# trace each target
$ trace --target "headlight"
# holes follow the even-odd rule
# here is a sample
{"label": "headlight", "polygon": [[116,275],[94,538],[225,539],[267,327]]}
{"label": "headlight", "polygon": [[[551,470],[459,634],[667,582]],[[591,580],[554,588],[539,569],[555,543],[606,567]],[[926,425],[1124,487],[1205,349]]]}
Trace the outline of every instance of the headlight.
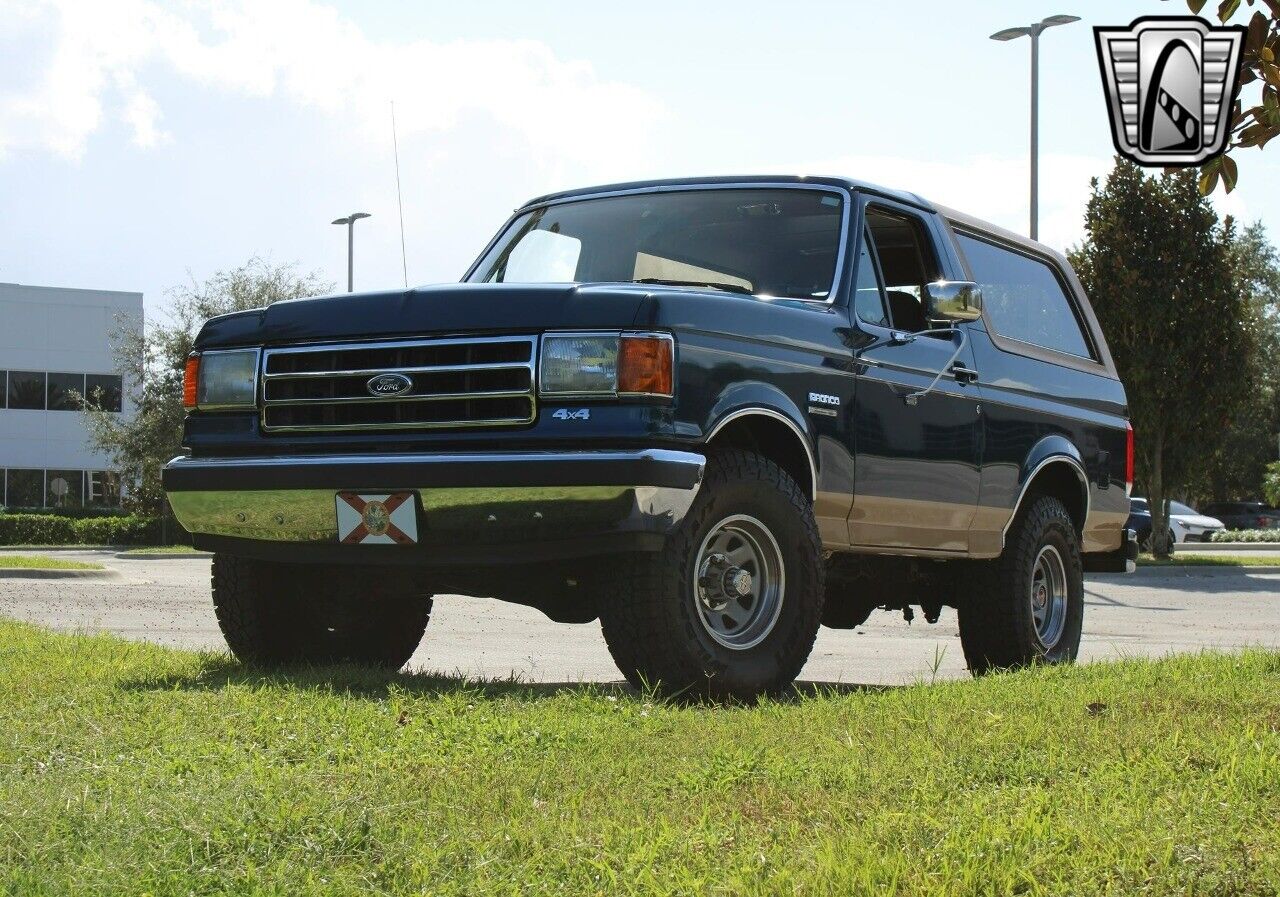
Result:
{"label": "headlight", "polygon": [[254,407],[256,403],[256,390],[259,349],[239,349],[195,354],[188,358],[184,378],[184,404],[187,408],[214,409]]}
{"label": "headlight", "polygon": [[670,334],[626,333],[545,334],[542,341],[540,392],[548,396],[614,397],[619,396],[651,396],[670,397],[673,393],[673,367],[674,341]]}

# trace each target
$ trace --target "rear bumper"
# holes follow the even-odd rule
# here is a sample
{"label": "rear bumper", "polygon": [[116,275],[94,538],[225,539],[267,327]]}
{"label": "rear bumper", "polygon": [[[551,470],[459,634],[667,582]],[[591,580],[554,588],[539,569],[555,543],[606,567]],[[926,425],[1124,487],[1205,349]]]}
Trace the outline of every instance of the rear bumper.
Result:
{"label": "rear bumper", "polygon": [[1127,528],[1123,530],[1121,546],[1112,552],[1084,554],[1083,564],[1085,572],[1102,573],[1135,573],[1139,549],[1137,532],[1133,529]]}
{"label": "rear bumper", "polygon": [[[176,458],[166,466],[161,477],[177,519],[194,534],[197,547],[277,560],[435,565],[514,562],[659,548],[667,532],[683,519],[700,486],[706,459],[701,454],[660,449],[614,451],[532,452],[219,458]],[[409,491],[417,496],[419,544],[410,546],[338,545],[335,500],[338,491]]]}

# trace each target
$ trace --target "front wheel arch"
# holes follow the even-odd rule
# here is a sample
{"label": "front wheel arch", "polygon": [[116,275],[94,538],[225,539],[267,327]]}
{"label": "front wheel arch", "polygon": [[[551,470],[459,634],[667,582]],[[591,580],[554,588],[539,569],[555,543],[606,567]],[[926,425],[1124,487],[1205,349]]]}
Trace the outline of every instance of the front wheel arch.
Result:
{"label": "front wheel arch", "polygon": [[758,407],[736,409],[723,416],[712,429],[706,443],[708,451],[738,449],[754,452],[774,462],[791,476],[811,501],[816,501],[818,476],[815,456],[807,436],[789,416],[773,409]]}

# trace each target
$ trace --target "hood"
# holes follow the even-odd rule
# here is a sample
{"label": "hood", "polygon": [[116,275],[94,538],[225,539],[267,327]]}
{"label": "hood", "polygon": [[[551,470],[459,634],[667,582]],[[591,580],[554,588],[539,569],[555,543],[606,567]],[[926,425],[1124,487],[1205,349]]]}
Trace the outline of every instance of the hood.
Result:
{"label": "hood", "polygon": [[205,323],[196,341],[196,349],[336,340],[436,336],[464,333],[529,333],[558,329],[625,329],[633,326],[642,302],[654,291],[649,286],[618,284],[588,285],[552,284],[450,284],[397,291],[339,294],[276,303],[268,307],[216,317]]}
{"label": "hood", "polygon": [[1197,514],[1193,515],[1189,514],[1170,514],[1171,518],[1183,524],[1206,527],[1224,527],[1224,524],[1218,519],[1204,515]]}

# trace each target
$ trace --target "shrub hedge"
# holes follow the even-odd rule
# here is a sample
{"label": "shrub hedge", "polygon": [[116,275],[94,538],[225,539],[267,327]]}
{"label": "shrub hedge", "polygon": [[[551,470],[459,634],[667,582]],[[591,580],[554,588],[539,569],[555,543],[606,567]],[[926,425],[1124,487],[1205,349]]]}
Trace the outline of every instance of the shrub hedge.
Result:
{"label": "shrub hedge", "polygon": [[[160,544],[164,542],[165,528],[161,518],[141,515],[103,516],[76,518],[54,514],[2,513],[0,517],[0,545],[37,544],[44,545],[77,544],[119,545]],[[167,528],[168,542],[186,542],[190,538],[175,521],[170,520]]]}
{"label": "shrub hedge", "polygon": [[59,508],[25,507],[12,506],[5,509],[0,513],[51,516],[74,518],[120,517],[127,516],[130,513],[118,507],[99,507],[95,506]]}
{"label": "shrub hedge", "polygon": [[1228,530],[1215,533],[1212,539],[1213,542],[1270,543],[1280,543],[1280,529],[1266,529],[1262,530]]}

